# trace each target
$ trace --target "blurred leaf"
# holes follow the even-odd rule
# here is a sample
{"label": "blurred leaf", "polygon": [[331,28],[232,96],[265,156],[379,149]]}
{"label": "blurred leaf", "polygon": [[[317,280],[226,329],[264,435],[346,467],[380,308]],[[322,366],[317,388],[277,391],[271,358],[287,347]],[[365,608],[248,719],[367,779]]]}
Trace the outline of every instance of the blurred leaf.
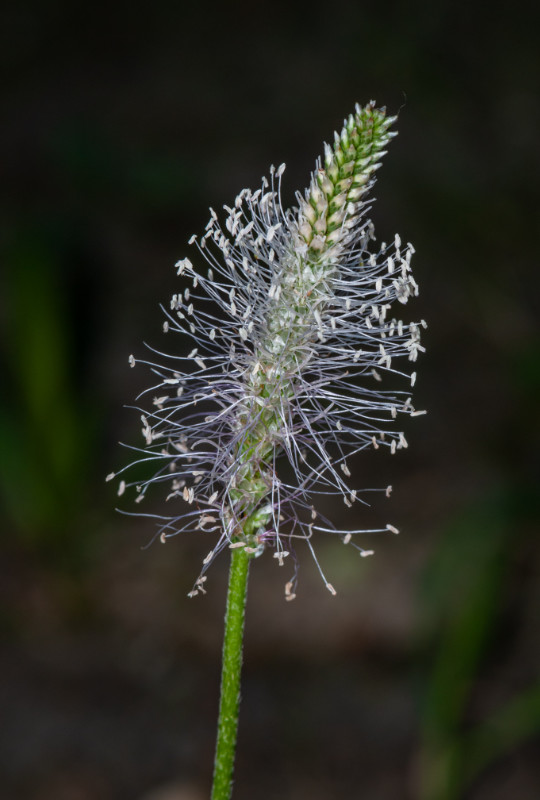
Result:
{"label": "blurred leaf", "polygon": [[496,759],[511,751],[527,738],[540,731],[540,684],[537,684],[509,702],[464,738],[463,744],[466,779],[470,781],[483,769]]}
{"label": "blurred leaf", "polygon": [[424,698],[423,727],[423,746],[420,795],[423,800],[451,800],[460,796],[464,778],[463,755],[460,732],[473,684],[497,617],[502,599],[501,589],[508,563],[504,552],[509,531],[505,505],[499,496],[471,509],[448,528],[426,573],[421,600],[435,632],[437,649]]}
{"label": "blurred leaf", "polygon": [[503,512],[499,504],[491,503],[470,512],[449,528],[430,567],[425,581],[423,602],[427,607],[427,613],[436,619],[438,628],[438,649],[425,701],[424,721],[426,734],[429,738],[450,735],[459,724],[472,679],[485,648],[499,607],[500,594],[499,590],[507,563],[503,555],[507,531]]}
{"label": "blurred leaf", "polygon": [[72,346],[73,332],[69,329],[67,306],[69,299],[61,278],[61,264],[53,257],[54,253],[40,237],[29,233],[14,240],[8,258],[9,269],[4,286],[9,312],[5,320],[3,366],[5,390],[0,401],[0,433],[3,445],[0,451],[0,490],[12,521],[28,542],[50,545],[65,538],[70,519],[80,500],[88,463],[93,427],[86,402],[82,402],[73,382]]}

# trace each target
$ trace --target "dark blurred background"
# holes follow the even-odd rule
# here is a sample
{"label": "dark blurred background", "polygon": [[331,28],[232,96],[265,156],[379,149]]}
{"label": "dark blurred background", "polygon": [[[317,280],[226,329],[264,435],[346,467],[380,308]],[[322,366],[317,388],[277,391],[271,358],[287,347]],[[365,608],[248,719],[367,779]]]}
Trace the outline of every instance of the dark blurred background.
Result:
{"label": "dark blurred background", "polygon": [[[534,800],[540,796],[540,551],[537,496],[539,434],[537,412],[540,372],[538,226],[540,95],[537,11],[521,0],[503,9],[478,3],[203,4],[43,3],[22,1],[4,6],[0,23],[3,120],[0,131],[2,211],[0,459],[1,525],[0,795],[9,800],[199,800],[209,795],[217,703],[227,558],[213,565],[205,597],[186,598],[210,544],[192,535],[146,549],[153,522],[114,514],[118,499],[103,477],[130,460],[117,441],[139,442],[139,416],[125,409],[149,377],[127,366],[128,354],[144,355],[143,340],[166,349],[159,306],[177,287],[173,262],[187,254],[188,236],[205,228],[209,207],[231,202],[242,187],[256,188],[271,163],[286,162],[285,199],[306,185],[316,157],[354,105],[374,98],[399,116],[399,133],[379,174],[373,216],[380,240],[399,234],[416,245],[415,272],[422,294],[405,312],[429,322],[414,402],[430,413],[406,426],[410,448],[392,459],[366,453],[353,467],[361,485],[395,485],[392,500],[374,504],[375,519],[396,524],[404,534],[365,541],[377,554],[366,561],[335,542],[318,542],[318,555],[339,595],[330,597],[306,552],[296,602],[283,603],[284,574],[270,558],[254,563],[251,576],[235,800],[362,798],[366,800]],[[325,509],[336,518],[346,509]]]}

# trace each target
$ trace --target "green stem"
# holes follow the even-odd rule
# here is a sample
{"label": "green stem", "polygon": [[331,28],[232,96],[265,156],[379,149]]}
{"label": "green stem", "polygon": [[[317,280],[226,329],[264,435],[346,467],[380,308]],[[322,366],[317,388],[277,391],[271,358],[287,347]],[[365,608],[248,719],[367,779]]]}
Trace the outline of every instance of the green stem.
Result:
{"label": "green stem", "polygon": [[245,608],[250,557],[243,547],[232,550],[226,611],[220,700],[217,739],[211,800],[229,800],[232,792],[232,779],[236,746],[240,697],[240,681]]}

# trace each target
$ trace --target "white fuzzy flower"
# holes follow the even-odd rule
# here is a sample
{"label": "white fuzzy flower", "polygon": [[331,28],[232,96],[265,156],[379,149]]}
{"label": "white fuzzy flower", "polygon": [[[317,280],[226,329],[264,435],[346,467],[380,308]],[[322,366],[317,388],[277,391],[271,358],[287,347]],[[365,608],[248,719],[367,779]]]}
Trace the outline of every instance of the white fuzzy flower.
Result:
{"label": "white fuzzy flower", "polygon": [[[271,547],[280,565],[294,549],[295,539],[305,540],[313,554],[312,535],[321,532],[338,533],[346,544],[366,529],[343,531],[322,519],[313,508],[314,494],[340,495],[347,507],[359,499],[361,489],[350,489],[348,459],[361,450],[387,448],[391,454],[408,445],[402,432],[394,430],[397,414],[416,415],[408,390],[392,391],[383,388],[387,377],[405,378],[411,386],[415,379],[401,363],[414,362],[423,348],[420,343],[420,323],[404,323],[394,317],[395,309],[419,292],[411,271],[412,246],[395,237],[393,244],[376,247],[373,226],[367,215],[366,199],[395,121],[371,103],[348,118],[332,147],[325,145],[324,167],[318,162],[305,196],[298,196],[298,209],[283,210],[280,185],[285,166],[273,169],[257,191],[242,190],[221,224],[214,210],[202,238],[191,237],[207,265],[199,271],[187,257],[175,264],[179,275],[191,282],[172,298],[163,330],[192,339],[193,347],[184,355],[167,356],[164,364],[130,359],[130,364],[147,363],[158,378],[148,393],[154,396],[152,409],[142,412],[144,443],[140,461],[155,461],[158,472],[136,487],[140,501],[152,484],[163,483],[168,501],[176,507],[169,517],[160,517],[161,540],[187,529],[215,532],[215,542],[191,595],[203,590],[204,573],[216,554],[226,547],[243,547],[255,556]],[[286,599],[294,597],[297,567],[286,587]],[[362,556],[372,553],[355,545]],[[392,525],[379,529],[398,532]],[[335,591],[323,576],[327,589]]]}

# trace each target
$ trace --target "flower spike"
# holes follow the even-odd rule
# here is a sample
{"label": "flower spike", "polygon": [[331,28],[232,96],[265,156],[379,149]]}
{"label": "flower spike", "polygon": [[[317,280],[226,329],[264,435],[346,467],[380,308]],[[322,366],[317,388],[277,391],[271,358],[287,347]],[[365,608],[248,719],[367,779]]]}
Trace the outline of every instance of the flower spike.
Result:
{"label": "flower spike", "polygon": [[[158,534],[162,541],[188,528],[213,534],[215,540],[191,595],[204,591],[205,570],[220,550],[242,548],[255,558],[270,548],[281,566],[291,553],[296,567],[286,586],[286,599],[294,598],[297,578],[295,543],[304,539],[316,559],[312,539],[315,533],[334,533],[365,556],[372,553],[352,541],[365,529],[340,530],[314,510],[313,497],[318,494],[339,496],[347,506],[364,501],[361,493],[377,490],[350,488],[348,459],[363,449],[386,449],[392,454],[407,445],[404,434],[394,428],[397,415],[416,416],[408,388],[395,391],[384,388],[387,377],[402,379],[412,386],[417,375],[399,364],[414,361],[424,349],[419,340],[423,323],[406,323],[395,317],[395,309],[419,293],[410,267],[414,248],[396,236],[390,245],[375,246],[374,227],[367,214],[370,193],[395,120],[372,102],[351,114],[332,146],[325,145],[324,162],[318,161],[307,191],[297,196],[298,208],[283,210],[280,187],[285,165],[273,169],[257,191],[242,190],[221,221],[214,210],[202,237],[191,237],[207,267],[199,271],[187,257],[175,265],[185,284],[165,312],[164,330],[193,340],[187,353],[142,362],[130,355],[130,364],[146,363],[156,377],[151,410],[140,408],[144,443],[138,461],[153,462],[157,472],[135,488],[141,501],[151,485],[166,484],[166,498],[175,510],[160,519]],[[397,532],[393,525],[384,525],[379,530]],[[317,562],[326,587],[335,594]],[[121,481],[122,492],[132,484]]]}

